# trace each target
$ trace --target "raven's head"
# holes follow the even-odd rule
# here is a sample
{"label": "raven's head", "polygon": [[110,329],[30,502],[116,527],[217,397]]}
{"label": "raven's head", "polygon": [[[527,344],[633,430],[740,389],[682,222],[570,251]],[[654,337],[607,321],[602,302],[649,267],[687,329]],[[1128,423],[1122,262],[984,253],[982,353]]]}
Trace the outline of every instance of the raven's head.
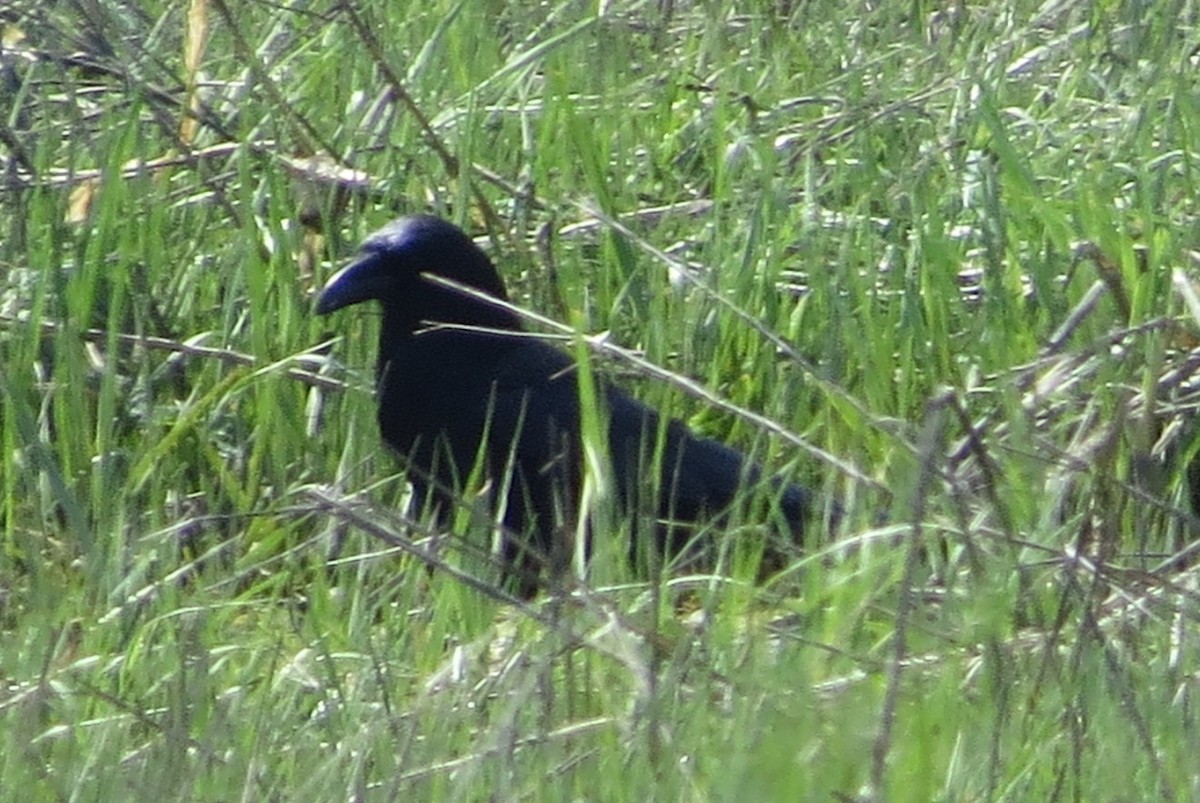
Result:
{"label": "raven's head", "polygon": [[460,291],[430,280],[430,276],[440,277],[475,289],[500,300],[508,300],[504,285],[490,259],[461,229],[444,220],[430,215],[413,215],[400,218],[369,235],[360,247],[357,257],[331,277],[317,298],[316,313],[324,314],[369,300],[380,301],[385,312],[385,325],[406,328],[411,332],[421,321],[462,324],[507,329],[520,329],[519,320],[514,313]]}

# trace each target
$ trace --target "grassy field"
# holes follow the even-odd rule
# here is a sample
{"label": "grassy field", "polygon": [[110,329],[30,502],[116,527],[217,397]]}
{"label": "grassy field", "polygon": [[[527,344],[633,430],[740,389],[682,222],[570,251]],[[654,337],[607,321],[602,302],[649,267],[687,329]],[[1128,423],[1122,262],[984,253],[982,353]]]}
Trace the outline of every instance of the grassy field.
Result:
{"label": "grassy field", "polygon": [[[0,9],[0,717],[0,798],[15,800],[939,800],[1200,800],[1200,597],[1194,560],[1200,364],[1200,226],[1198,222],[1200,6],[1173,0],[1071,2],[448,2],[204,0],[58,3],[16,0]],[[725,573],[644,577],[625,564],[623,533],[602,540],[592,571],[573,593],[505,603],[479,521],[434,536],[403,518],[404,478],[377,438],[371,389],[377,317],[364,309],[316,319],[312,295],[364,235],[400,212],[434,210],[486,238],[518,303],[573,329],[572,347],[648,401],[847,505],[847,522],[781,575],[761,585],[733,530]]]}

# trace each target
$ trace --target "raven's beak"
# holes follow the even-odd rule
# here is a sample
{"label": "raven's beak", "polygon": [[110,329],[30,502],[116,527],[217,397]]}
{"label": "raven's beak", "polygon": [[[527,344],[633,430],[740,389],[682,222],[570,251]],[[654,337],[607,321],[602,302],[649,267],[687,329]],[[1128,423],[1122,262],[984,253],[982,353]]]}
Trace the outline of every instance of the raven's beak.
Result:
{"label": "raven's beak", "polygon": [[392,291],[394,283],[391,272],[382,264],[378,254],[364,254],[336,272],[328,281],[317,299],[316,313],[323,315],[359,303],[370,300],[381,300]]}

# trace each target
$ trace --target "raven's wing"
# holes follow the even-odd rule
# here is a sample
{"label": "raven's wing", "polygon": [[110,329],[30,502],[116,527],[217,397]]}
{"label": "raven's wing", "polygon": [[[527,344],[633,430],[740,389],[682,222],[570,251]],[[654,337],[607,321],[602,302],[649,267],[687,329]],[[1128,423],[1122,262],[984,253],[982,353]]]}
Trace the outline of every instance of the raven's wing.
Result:
{"label": "raven's wing", "polygon": [[[688,528],[675,525],[722,517],[731,510],[741,493],[752,490],[765,479],[762,469],[742,453],[720,442],[698,436],[677,420],[666,420],[655,410],[614,388],[607,393],[610,412],[610,441],[616,475],[623,480],[623,495],[629,508],[657,515],[659,546],[670,552],[677,552],[692,534]],[[812,504],[811,494],[802,487],[772,479],[769,490],[784,520],[780,529],[795,543],[801,542]]]}

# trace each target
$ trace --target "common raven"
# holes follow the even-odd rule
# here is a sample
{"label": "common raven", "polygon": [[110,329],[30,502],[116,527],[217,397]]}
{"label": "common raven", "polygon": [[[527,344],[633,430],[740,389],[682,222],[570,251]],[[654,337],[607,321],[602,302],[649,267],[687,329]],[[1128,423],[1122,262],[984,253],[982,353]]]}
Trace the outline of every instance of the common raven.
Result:
{"label": "common raven", "polygon": [[[581,385],[575,361],[560,349],[524,331],[517,313],[429,277],[440,277],[506,302],[506,288],[488,256],[461,229],[435,216],[413,215],[395,220],[366,238],[356,259],[332,276],[320,294],[315,311],[322,315],[365,301],[379,301],[382,311],[377,368],[378,419],[382,438],[405,461],[418,510],[429,506],[443,524],[473,470],[491,483],[490,508],[504,528],[502,561],[523,595],[534,594],[545,565],[558,572],[570,557],[578,528],[584,472],[581,427]],[[694,436],[680,421],[668,420],[604,379],[596,379],[588,399],[595,400],[619,513],[606,521],[632,521],[635,554],[639,534],[651,533],[657,549],[677,553],[697,530],[693,525],[728,514],[740,491],[750,485],[762,485],[778,511],[770,516],[790,544],[802,540],[812,501],[807,489],[763,478],[761,470],[740,453],[714,440]]]}

